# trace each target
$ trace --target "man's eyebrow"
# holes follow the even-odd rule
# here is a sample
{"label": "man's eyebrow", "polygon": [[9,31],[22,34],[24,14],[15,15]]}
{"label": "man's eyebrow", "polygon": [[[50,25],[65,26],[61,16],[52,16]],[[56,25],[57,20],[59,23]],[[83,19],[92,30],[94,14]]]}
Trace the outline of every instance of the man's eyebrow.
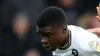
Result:
{"label": "man's eyebrow", "polygon": [[51,29],[38,29],[38,31],[43,32],[49,32],[53,30]]}
{"label": "man's eyebrow", "polygon": [[38,31],[38,33],[50,33],[50,31]]}

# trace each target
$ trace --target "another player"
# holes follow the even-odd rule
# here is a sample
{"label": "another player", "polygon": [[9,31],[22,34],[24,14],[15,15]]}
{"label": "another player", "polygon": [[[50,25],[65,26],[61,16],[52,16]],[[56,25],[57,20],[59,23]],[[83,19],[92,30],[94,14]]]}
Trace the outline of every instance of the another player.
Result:
{"label": "another player", "polygon": [[[87,29],[88,31],[94,33],[99,36],[100,36],[100,27],[97,28]],[[97,16],[96,17],[99,22],[100,22],[100,3],[98,7],[96,7],[97,11]]]}
{"label": "another player", "polygon": [[100,39],[94,34],[88,31],[87,31],[80,27],[71,25],[68,25],[68,23],[67,19],[63,10],[57,7],[52,7],[54,6],[47,8],[43,11],[42,12],[38,17],[37,24],[37,32],[39,33],[43,46],[49,50],[53,51],[53,55],[56,56],[100,56]]}

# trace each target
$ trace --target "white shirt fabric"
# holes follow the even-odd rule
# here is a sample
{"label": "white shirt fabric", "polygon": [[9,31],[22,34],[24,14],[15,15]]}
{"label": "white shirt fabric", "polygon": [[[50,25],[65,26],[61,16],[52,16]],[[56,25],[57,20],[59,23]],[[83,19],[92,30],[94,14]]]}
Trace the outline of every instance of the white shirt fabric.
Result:
{"label": "white shirt fabric", "polygon": [[71,32],[71,44],[69,48],[64,50],[57,49],[54,51],[53,52],[53,56],[100,56],[100,39],[94,34],[89,32],[82,28],[77,26],[69,25],[68,28]]}

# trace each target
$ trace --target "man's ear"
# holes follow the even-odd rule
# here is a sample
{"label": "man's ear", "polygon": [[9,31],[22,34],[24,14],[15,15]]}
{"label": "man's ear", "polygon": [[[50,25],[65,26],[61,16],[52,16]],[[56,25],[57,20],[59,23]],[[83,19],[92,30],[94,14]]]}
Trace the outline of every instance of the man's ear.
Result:
{"label": "man's ear", "polygon": [[65,34],[67,30],[67,26],[65,24],[63,27],[63,33]]}

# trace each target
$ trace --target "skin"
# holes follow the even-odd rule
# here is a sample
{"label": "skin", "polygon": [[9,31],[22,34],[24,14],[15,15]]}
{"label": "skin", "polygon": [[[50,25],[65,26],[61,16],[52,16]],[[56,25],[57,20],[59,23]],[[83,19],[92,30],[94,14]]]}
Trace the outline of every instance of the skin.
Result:
{"label": "skin", "polygon": [[[43,28],[38,28],[38,33],[39,33],[41,40],[41,42],[46,49],[53,51],[56,50],[57,48],[63,47],[68,42],[68,37],[67,36],[68,36],[68,30],[67,30],[67,27],[65,27],[63,26],[63,27],[60,27],[60,26],[59,27],[51,27],[51,26],[43,27]],[[67,39],[65,40],[65,39]],[[67,40],[67,41],[66,40]]]}
{"label": "skin", "polygon": [[100,36],[100,26],[99,28],[87,29],[87,31],[91,32],[97,35],[98,36]]}
{"label": "skin", "polygon": [[20,18],[18,19],[13,20],[12,25],[13,23],[12,28],[15,34],[19,36],[23,36],[28,30],[29,22],[25,19]]}
{"label": "skin", "polygon": [[[93,33],[99,36],[100,36],[100,27],[97,28],[89,29],[86,30]],[[100,3],[99,6],[96,7],[97,11],[97,16],[96,17],[99,22],[100,22]]]}
{"label": "skin", "polygon": [[100,3],[99,6],[96,7],[97,11],[97,16],[96,17],[99,22],[100,22]]}
{"label": "skin", "polygon": [[57,2],[60,6],[65,8],[68,7],[68,8],[72,6],[73,4],[73,0],[56,0]]}
{"label": "skin", "polygon": [[33,49],[29,50],[22,56],[40,56],[40,54],[37,50]]}

